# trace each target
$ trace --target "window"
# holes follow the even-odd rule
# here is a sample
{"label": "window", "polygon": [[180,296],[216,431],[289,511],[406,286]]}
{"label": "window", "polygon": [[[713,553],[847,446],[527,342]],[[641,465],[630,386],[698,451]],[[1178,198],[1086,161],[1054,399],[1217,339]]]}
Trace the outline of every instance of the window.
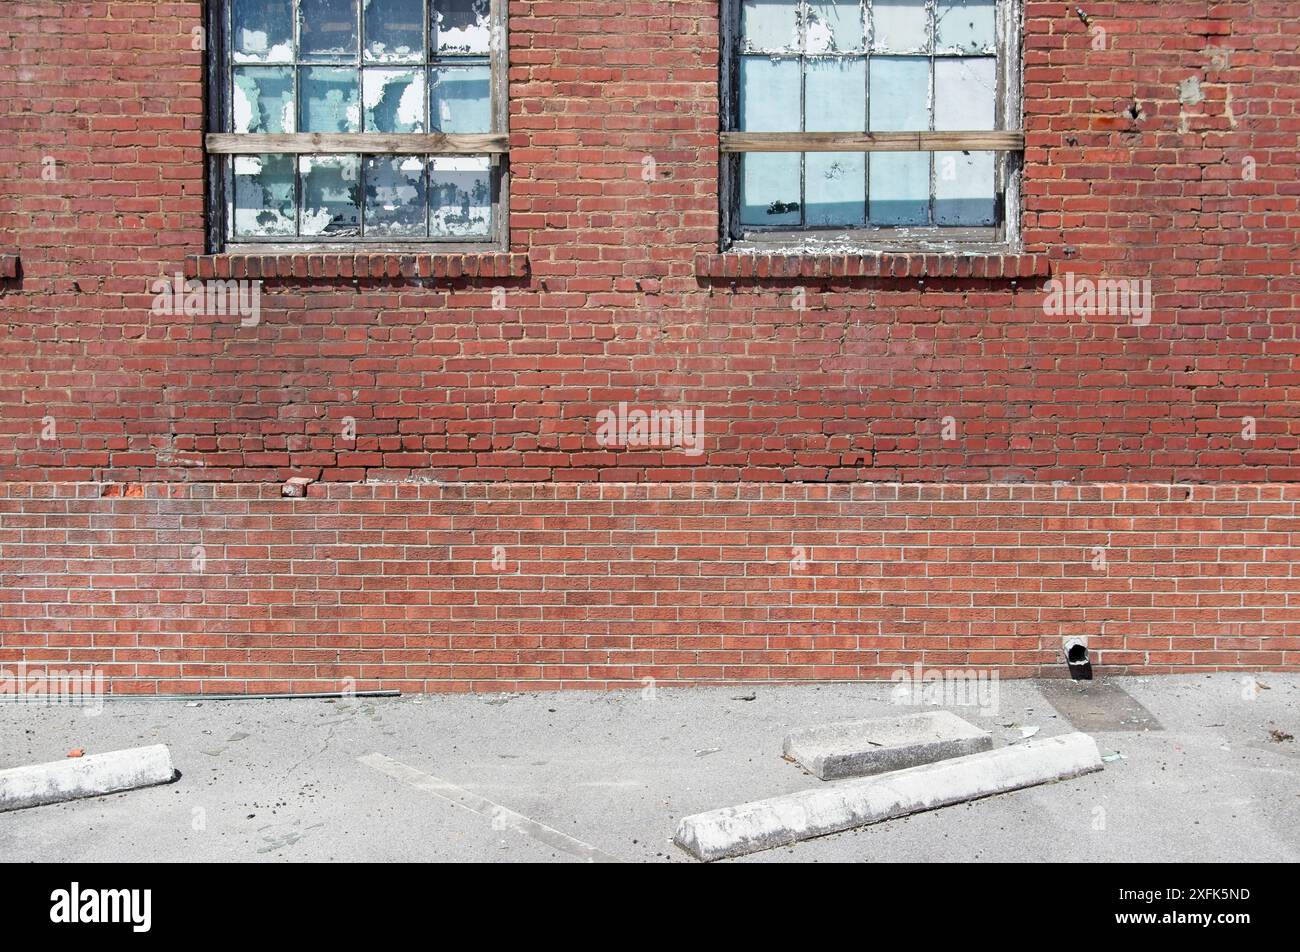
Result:
{"label": "window", "polygon": [[1019,0],[724,0],[722,179],[724,247],[855,246],[866,248],[948,248],[960,244],[1005,246],[1017,242],[1017,186],[1023,142],[1019,110]]}
{"label": "window", "polygon": [[279,246],[352,249],[421,245],[497,246],[505,242],[506,149],[504,0],[223,0],[214,4],[209,30],[214,50],[209,72],[210,241],[214,250]]}

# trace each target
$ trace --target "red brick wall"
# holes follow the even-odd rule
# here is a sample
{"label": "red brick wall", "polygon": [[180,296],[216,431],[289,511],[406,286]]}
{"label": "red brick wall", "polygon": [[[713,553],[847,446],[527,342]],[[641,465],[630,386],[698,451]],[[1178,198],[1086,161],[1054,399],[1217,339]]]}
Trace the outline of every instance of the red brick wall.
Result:
{"label": "red brick wall", "polygon": [[317,485],[305,499],[282,500],[277,486],[150,484],[102,499],[98,485],[9,485],[0,499],[1,665],[94,666],[116,679],[119,692],[338,690],[341,682],[416,690],[512,689],[717,680],[890,678],[900,668],[992,670],[1004,676],[1057,672],[1064,638],[1086,637],[1095,662],[1113,672],[1300,666],[1295,535],[1300,526],[1300,487],[1207,486],[581,485],[496,483],[438,487]]}
{"label": "red brick wall", "polygon": [[[289,570],[224,575],[178,590],[150,588],[155,570],[109,571],[100,564],[157,558],[117,550],[115,513],[142,502],[90,502],[102,515],[49,512],[18,483],[139,481],[173,486],[198,521],[226,532],[228,499],[264,498],[266,524],[317,503],[277,502],[279,482],[300,473],[328,482],[427,480],[492,484],[463,492],[558,495],[568,482],[690,483],[686,490],[724,499],[734,483],[785,482],[797,496],[828,482],[966,483],[978,495],[997,482],[1119,482],[1160,495],[1172,483],[1260,484],[1261,494],[1289,494],[1300,428],[1296,368],[1300,20],[1290,0],[1086,4],[1086,25],[1070,3],[1026,1],[1024,250],[1050,259],[1054,272],[1151,280],[1152,321],[1044,314],[1044,278],[1032,261],[1016,278],[956,277],[937,260],[872,264],[775,262],[766,275],[732,276],[705,257],[717,251],[717,1],[510,2],[511,263],[491,276],[422,277],[395,259],[306,276],[305,264],[264,280],[261,322],[150,315],[150,284],[204,251],[202,54],[190,48],[200,2],[6,2],[0,22],[0,254],[21,257],[17,276],[0,279],[0,480],[8,480],[4,564],[36,558],[40,598],[12,600],[31,583],[5,569],[0,651],[133,650],[174,667],[130,677],[170,684],[210,649],[244,652],[212,678],[321,678],[317,658],[284,668],[332,636],[374,649],[356,663],[387,666],[374,677],[469,682],[622,678],[554,639],[605,636],[618,592],[654,593],[664,564],[638,558],[587,590],[588,573],[535,574],[572,602],[528,608],[542,629],[517,635],[496,587],[466,588],[396,609],[394,647],[379,645],[388,619],[349,618],[338,601],[267,612],[250,595],[300,577]],[[920,533],[899,602],[886,609],[874,577],[841,571],[844,590],[814,586],[789,620],[778,604],[732,605],[693,595],[715,619],[676,619],[671,651],[720,638],[706,674],[862,676],[924,651],[970,650],[1011,670],[1031,670],[1058,648],[1062,625],[1104,623],[1116,665],[1226,664],[1295,664],[1238,623],[1289,626],[1284,592],[1271,600],[1291,534],[1284,522],[1254,561],[1200,551],[1189,560],[1163,558],[1198,540],[1134,540],[1132,565],[1200,566],[1207,585],[1242,583],[1193,595],[1153,569],[1131,603],[1095,579],[1078,591],[1079,605],[1026,602],[1032,618],[997,616],[998,599],[953,592],[950,562]],[[619,402],[705,410],[704,456],[598,445],[595,414]],[[725,543],[738,578],[773,585],[747,531]],[[28,553],[23,518],[69,534],[77,555]],[[414,635],[448,639],[439,661],[391,659]],[[541,636],[552,670],[494,653],[531,650],[497,639]],[[771,623],[809,649],[732,644]],[[435,579],[419,554],[395,559],[392,584]],[[395,500],[353,530],[380,546]],[[564,526],[538,517],[536,546],[567,546]],[[666,577],[699,578],[710,556],[685,555]],[[1058,527],[1044,521],[1022,545],[1055,551]],[[991,546],[987,566],[1016,580],[1020,562]],[[664,676],[694,677],[696,660],[672,658]],[[1193,532],[1247,532],[1230,506],[1219,526]],[[473,549],[494,542],[468,525],[456,544]],[[755,519],[786,518],[776,502],[753,502]],[[1164,510],[1157,530],[1178,533],[1183,516]],[[1084,582],[1053,556],[1048,577]],[[344,417],[357,419],[356,443],[340,439]],[[225,648],[266,628],[265,645]],[[506,309],[492,309],[493,288],[505,288]],[[941,439],[943,418],[954,418],[956,438]],[[636,617],[657,624],[651,600]]]}

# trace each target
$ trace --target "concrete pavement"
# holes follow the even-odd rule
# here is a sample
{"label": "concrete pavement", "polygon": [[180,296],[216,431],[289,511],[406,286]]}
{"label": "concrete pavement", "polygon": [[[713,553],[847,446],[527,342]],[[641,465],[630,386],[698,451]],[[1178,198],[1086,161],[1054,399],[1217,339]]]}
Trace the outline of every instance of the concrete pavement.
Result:
{"label": "concrete pavement", "polygon": [[[80,709],[0,704],[0,768],[57,759],[76,747],[91,753],[158,743],[168,744],[181,778],[172,785],[0,814],[0,858],[11,861],[383,861],[574,862],[598,856],[624,861],[695,862],[670,841],[681,816],[807,788],[822,783],[781,758],[782,739],[789,730],[821,723],[936,709],[891,703],[891,684],[756,686],[594,693],[430,696],[348,701],[108,702],[99,716],[86,717]],[[1300,741],[1275,741],[1269,731],[1300,735],[1300,675],[1264,673],[1256,678],[1233,674],[1116,679],[1092,696],[1062,698],[1059,685],[1045,686],[1072,718],[1086,720],[1108,762],[1101,773],[921,814],[742,858],[737,862],[826,861],[1297,861],[1300,857]],[[999,683],[997,707],[953,706],[954,712],[993,733],[995,746],[1076,730],[1033,681]]]}

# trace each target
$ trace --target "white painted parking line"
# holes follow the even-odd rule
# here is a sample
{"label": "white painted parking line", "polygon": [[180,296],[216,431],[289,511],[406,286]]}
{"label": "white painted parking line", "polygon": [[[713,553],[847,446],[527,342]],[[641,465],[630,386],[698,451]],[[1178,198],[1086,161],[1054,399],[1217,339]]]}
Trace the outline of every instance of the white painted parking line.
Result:
{"label": "white painted parking line", "polygon": [[378,753],[372,753],[358,758],[359,762],[419,790],[429,793],[472,812],[490,818],[494,829],[513,829],[547,845],[575,856],[588,862],[608,863],[621,861],[591,845],[583,842],[478,795]]}

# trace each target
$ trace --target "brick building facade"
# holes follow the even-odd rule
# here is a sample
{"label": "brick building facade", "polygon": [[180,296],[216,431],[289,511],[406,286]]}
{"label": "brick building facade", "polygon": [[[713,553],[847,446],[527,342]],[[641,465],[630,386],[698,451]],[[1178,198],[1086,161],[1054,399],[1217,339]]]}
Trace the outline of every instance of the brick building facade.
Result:
{"label": "brick building facade", "polygon": [[[1085,637],[1102,671],[1163,671],[1300,666],[1298,361],[1300,17],[1291,2],[1023,3],[1023,160],[1014,239],[998,249],[738,250],[723,238],[720,59],[725,30],[719,1],[508,3],[508,202],[500,247],[218,250],[211,230],[206,3],[5,1],[0,17],[0,320],[0,665],[97,666],[120,692],[335,690],[340,682],[428,691],[772,679],[888,678],[902,666],[981,667],[1012,675],[1059,671],[1063,639]],[[257,321],[158,307],[159,282],[221,278],[260,281]],[[699,446],[600,439],[601,420],[621,407],[699,414]],[[1145,314],[1052,306],[1053,293],[1120,280],[1150,289]],[[290,478],[310,479],[301,499],[282,495]]]}

